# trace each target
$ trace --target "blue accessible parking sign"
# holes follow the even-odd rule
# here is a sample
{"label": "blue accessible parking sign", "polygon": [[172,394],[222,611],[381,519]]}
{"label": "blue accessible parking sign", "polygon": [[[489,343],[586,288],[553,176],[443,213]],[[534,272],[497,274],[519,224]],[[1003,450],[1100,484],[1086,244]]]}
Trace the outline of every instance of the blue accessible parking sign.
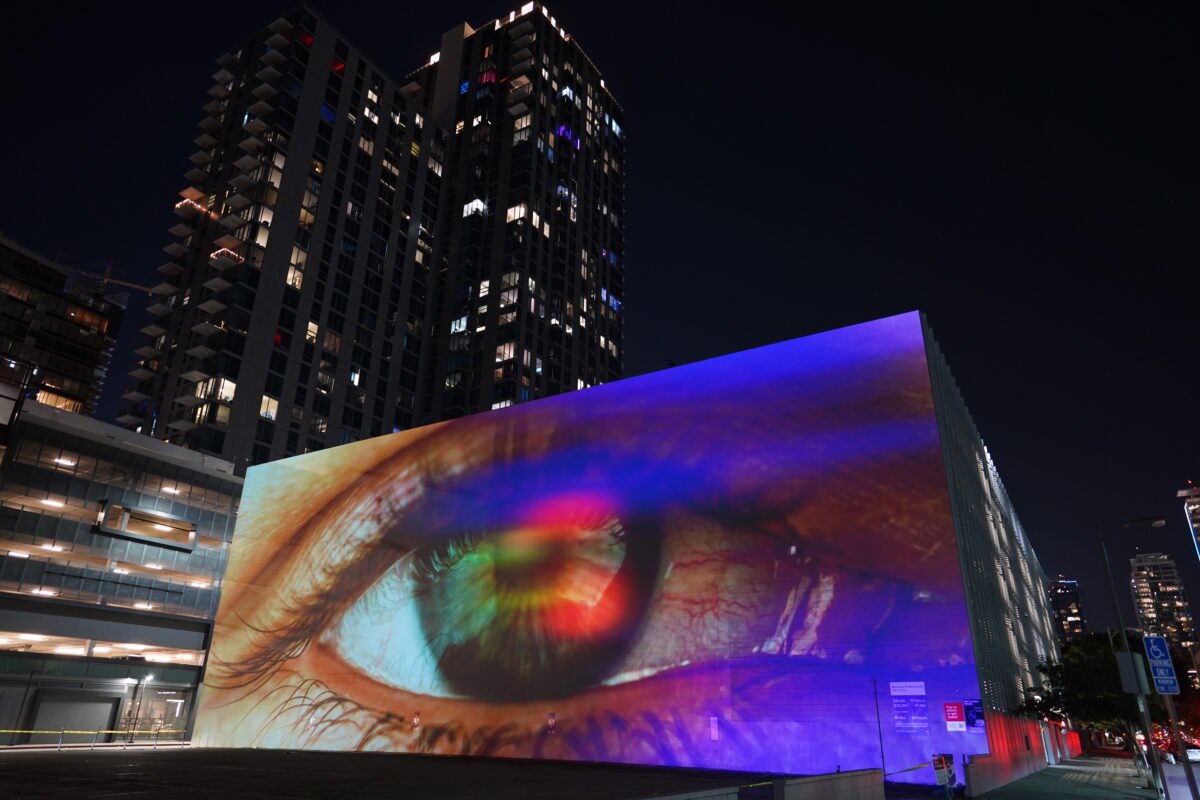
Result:
{"label": "blue accessible parking sign", "polygon": [[1179,684],[1165,637],[1146,635],[1144,639],[1145,648],[1156,690],[1159,694],[1170,695],[1176,695],[1180,693]]}

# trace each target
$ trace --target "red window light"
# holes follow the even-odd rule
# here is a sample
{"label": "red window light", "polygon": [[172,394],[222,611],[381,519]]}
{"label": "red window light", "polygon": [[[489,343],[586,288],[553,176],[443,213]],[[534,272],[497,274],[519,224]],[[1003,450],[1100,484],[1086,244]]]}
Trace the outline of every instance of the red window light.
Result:
{"label": "red window light", "polygon": [[341,59],[334,57],[331,62],[331,68],[333,72],[340,74],[344,71],[345,66],[345,62]]}
{"label": "red window light", "polygon": [[297,34],[297,40],[306,47],[311,48],[314,40],[312,34],[302,31]]}

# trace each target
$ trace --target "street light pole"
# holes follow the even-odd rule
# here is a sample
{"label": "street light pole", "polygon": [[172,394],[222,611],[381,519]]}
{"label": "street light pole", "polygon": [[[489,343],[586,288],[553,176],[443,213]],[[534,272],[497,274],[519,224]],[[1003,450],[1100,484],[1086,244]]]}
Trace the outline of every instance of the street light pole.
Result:
{"label": "street light pole", "polygon": [[[1147,700],[1142,691],[1140,677],[1135,674],[1137,702],[1148,743],[1154,787],[1160,796],[1170,797],[1166,791],[1166,785],[1153,735],[1154,731],[1149,715]],[[1121,639],[1125,652],[1132,654],[1111,567],[1104,531],[1102,526],[1099,531],[1099,539],[1101,544],[1111,596],[1119,627]],[[1136,520],[1124,523],[1126,528],[1144,520]],[[1159,527],[1163,521],[1155,520],[1149,524]]]}

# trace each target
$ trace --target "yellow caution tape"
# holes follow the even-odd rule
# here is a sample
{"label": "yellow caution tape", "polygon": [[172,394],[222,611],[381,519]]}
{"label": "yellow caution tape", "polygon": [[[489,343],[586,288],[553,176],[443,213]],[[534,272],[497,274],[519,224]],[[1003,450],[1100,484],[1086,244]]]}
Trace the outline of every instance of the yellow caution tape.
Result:
{"label": "yellow caution tape", "polygon": [[906,768],[892,772],[884,772],[884,777],[891,775],[900,775],[900,772],[910,772],[914,770],[918,770],[924,766],[928,766],[935,762],[926,762],[923,764],[918,764],[915,766],[906,766]]}

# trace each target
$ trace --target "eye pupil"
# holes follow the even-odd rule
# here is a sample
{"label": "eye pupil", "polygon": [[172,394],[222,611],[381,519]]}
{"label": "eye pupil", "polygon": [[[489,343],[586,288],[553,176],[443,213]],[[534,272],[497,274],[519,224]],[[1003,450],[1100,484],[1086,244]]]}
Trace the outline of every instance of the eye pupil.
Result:
{"label": "eye pupil", "polygon": [[626,538],[621,521],[611,514],[579,521],[532,524],[487,537],[445,571],[421,598],[421,622],[443,679],[456,693],[496,702],[518,702],[570,694],[602,680],[613,663],[626,653],[645,613],[658,564],[660,544],[656,529]]}

